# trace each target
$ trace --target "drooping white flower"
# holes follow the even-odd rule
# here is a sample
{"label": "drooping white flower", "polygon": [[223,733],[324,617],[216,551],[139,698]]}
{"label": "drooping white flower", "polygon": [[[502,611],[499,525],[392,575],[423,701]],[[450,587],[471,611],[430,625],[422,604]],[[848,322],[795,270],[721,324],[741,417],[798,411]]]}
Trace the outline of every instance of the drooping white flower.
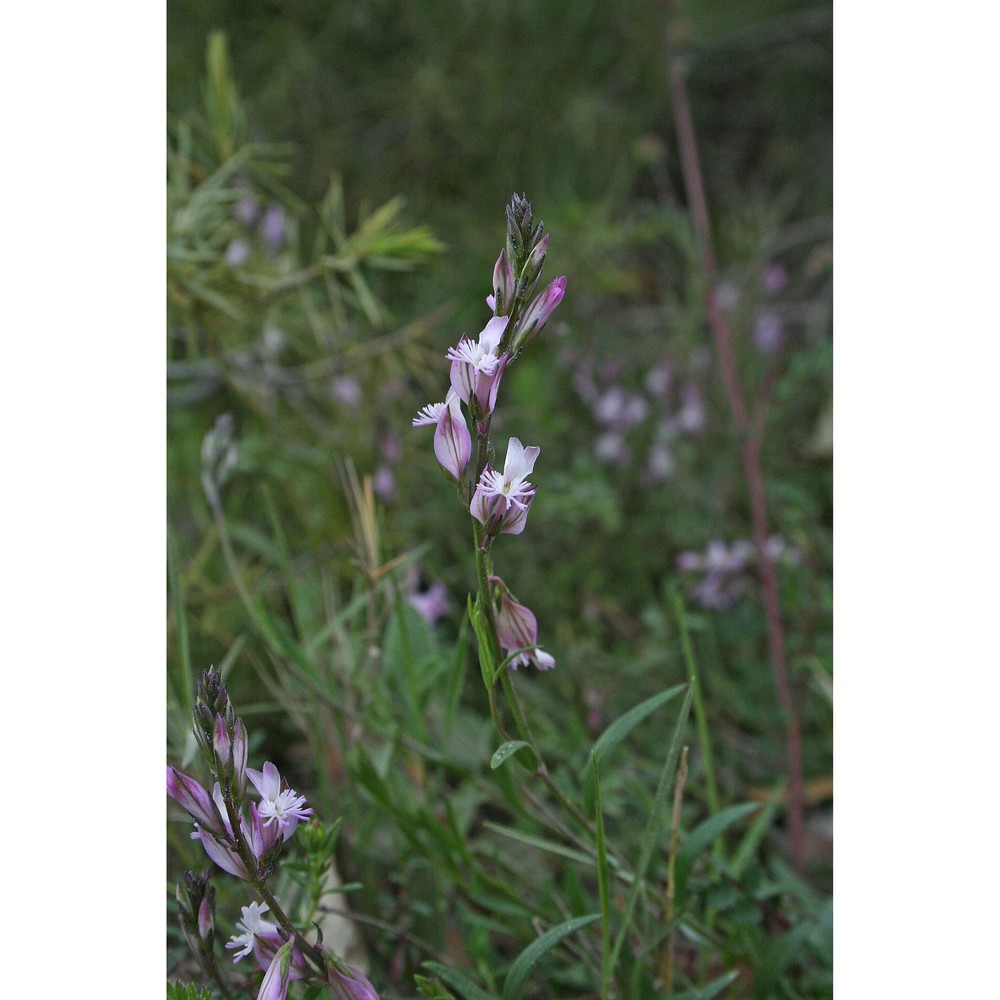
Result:
{"label": "drooping white flower", "polygon": [[268,904],[253,902],[248,907],[241,907],[242,920],[237,922],[236,927],[241,933],[232,936],[229,942],[224,946],[228,949],[242,949],[235,953],[233,961],[236,962],[251,953],[254,947],[255,938],[262,938],[272,941],[281,939],[276,925],[264,919],[262,915],[269,910]]}

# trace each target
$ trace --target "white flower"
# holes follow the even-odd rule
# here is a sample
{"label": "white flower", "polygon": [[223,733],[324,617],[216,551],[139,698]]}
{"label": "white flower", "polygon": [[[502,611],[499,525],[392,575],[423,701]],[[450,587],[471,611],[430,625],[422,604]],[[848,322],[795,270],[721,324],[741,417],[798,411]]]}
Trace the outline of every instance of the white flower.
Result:
{"label": "white flower", "polygon": [[258,813],[266,826],[274,822],[286,840],[292,836],[299,822],[307,819],[312,812],[312,808],[303,808],[306,801],[305,797],[298,795],[290,788],[281,789],[281,778],[276,766],[266,761],[262,772],[247,768],[247,775],[261,796]]}
{"label": "white flower", "polygon": [[524,448],[518,438],[509,439],[503,475],[491,468],[484,470],[477,489],[487,501],[495,497],[502,501],[506,512],[513,506],[526,511],[536,488],[526,480],[531,473],[535,462],[540,452],[540,447],[534,446]]}
{"label": "white flower", "polygon": [[268,905],[252,902],[249,907],[241,907],[243,921],[238,921],[236,926],[242,933],[232,936],[230,941],[224,946],[228,949],[243,948],[234,955],[234,962],[238,961],[249,954],[253,949],[255,937],[269,938],[273,940],[277,935],[277,926],[262,918],[262,914],[269,909]]}
{"label": "white flower", "polygon": [[464,334],[457,346],[449,349],[446,354],[448,360],[460,362],[470,366],[477,374],[492,375],[496,368],[499,358],[496,352],[509,320],[508,316],[493,317],[481,332],[478,342],[474,342]]}

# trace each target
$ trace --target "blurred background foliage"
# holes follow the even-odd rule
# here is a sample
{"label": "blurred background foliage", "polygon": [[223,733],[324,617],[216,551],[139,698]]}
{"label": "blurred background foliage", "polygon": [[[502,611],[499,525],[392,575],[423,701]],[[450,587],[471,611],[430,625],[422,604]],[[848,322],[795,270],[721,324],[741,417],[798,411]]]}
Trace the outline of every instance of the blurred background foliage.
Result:
{"label": "blurred background foliage", "polygon": [[[432,454],[430,434],[409,427],[417,408],[444,396],[447,347],[482,328],[510,193],[525,191],[552,237],[546,276],[568,275],[567,297],[543,335],[504,380],[494,430],[542,447],[528,532],[499,545],[497,569],[539,619],[541,643],[557,657],[556,672],[522,679],[532,718],[566,788],[578,791],[593,739],[627,708],[686,678],[673,594],[683,597],[708,715],[715,777],[724,806],[766,796],[782,782],[784,747],[753,563],[741,551],[750,523],[738,447],[711,347],[671,119],[665,31],[684,54],[729,315],[746,391],[772,385],[763,460],[792,674],[803,718],[815,840],[805,881],[786,869],[780,808],[773,804],[738,878],[715,853],[697,872],[682,930],[691,985],[741,969],[725,996],[829,995],[829,808],[832,766],[831,532],[832,14],[828,2],[773,0],[596,3],[583,0],[290,2],[170,0],[168,12],[168,489],[170,568],[169,694],[171,754],[191,759],[187,717],[194,675],[219,663],[263,753],[292,772],[321,815],[346,817],[338,854],[344,878],[365,888],[351,895],[383,996],[413,996],[412,975],[429,956],[472,967],[484,985],[534,934],[530,920],[565,920],[595,888],[557,855],[528,852],[486,825],[494,821],[544,833],[488,769],[491,736],[465,635],[465,595],[473,584],[469,526]],[[666,751],[663,728],[638,727],[604,788],[609,829],[627,858]],[[232,415],[235,465],[218,476],[216,506],[203,489],[202,442],[224,412]],[[683,828],[706,818],[706,762],[693,745]],[[586,996],[586,961],[555,967],[537,996]],[[512,857],[534,866],[531,898],[496,899]],[[449,603],[431,626],[408,600],[441,585]],[[172,870],[199,864],[179,822],[171,836]],[[644,970],[632,996],[657,996]]]}

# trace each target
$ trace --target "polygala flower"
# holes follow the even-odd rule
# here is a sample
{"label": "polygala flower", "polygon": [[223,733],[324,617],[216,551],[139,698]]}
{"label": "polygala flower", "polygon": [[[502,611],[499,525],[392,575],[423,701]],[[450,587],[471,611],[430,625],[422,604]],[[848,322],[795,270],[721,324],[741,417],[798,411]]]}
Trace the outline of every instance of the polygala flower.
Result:
{"label": "polygala flower", "polygon": [[306,797],[298,795],[283,782],[277,769],[271,762],[265,762],[262,772],[247,768],[247,775],[261,796],[261,802],[256,811],[266,827],[274,822],[285,840],[290,839],[300,821],[306,820],[314,811],[310,808],[304,808]]}
{"label": "polygala flower", "polygon": [[415,591],[408,596],[407,600],[410,605],[415,608],[428,623],[432,625],[449,611],[450,603],[444,583],[436,582],[427,590],[423,592]]}
{"label": "polygala flower", "polygon": [[491,575],[490,580],[494,587],[494,602],[496,614],[497,636],[505,654],[519,653],[510,661],[510,667],[515,670],[520,666],[532,663],[540,670],[548,670],[556,665],[552,656],[537,647],[537,621],[534,614],[525,606],[515,601],[501,578]]}
{"label": "polygala flower", "polygon": [[508,316],[496,316],[489,320],[475,343],[464,333],[457,346],[449,349],[446,356],[452,363],[450,376],[452,388],[461,400],[472,408],[474,399],[482,416],[488,416],[494,409],[500,380],[507,360],[506,355],[498,354],[499,344],[509,321]]}
{"label": "polygala flower", "polygon": [[449,389],[445,402],[432,404],[422,408],[413,420],[413,426],[435,424],[434,447],[435,455],[440,465],[449,476],[456,481],[460,480],[471,457],[472,443],[471,435],[461,409],[459,397],[453,389]]}
{"label": "polygala flower", "polygon": [[234,954],[234,963],[245,957],[254,950],[255,941],[259,937],[278,942],[280,947],[281,939],[276,925],[264,919],[262,915],[269,909],[268,904],[264,903],[251,902],[250,906],[241,908],[242,920],[237,922],[236,927],[241,933],[232,936],[229,942],[224,946],[228,949],[241,949]]}
{"label": "polygala flower", "polygon": [[537,488],[526,479],[531,473],[541,449],[536,446],[524,447],[519,439],[511,437],[509,441],[503,474],[498,472],[488,465],[482,473],[470,506],[470,511],[474,517],[486,526],[489,534],[504,533],[518,534],[523,531],[529,509]]}

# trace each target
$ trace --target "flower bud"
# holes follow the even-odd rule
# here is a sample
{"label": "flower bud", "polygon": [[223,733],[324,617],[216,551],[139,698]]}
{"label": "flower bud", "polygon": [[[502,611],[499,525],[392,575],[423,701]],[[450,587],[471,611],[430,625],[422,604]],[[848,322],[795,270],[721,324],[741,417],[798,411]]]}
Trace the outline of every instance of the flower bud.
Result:
{"label": "flower bud", "polygon": [[515,600],[501,578],[491,575],[490,580],[494,587],[494,606],[496,614],[497,636],[505,654],[519,653],[511,660],[510,667],[515,670],[521,665],[532,663],[540,670],[550,669],[556,665],[552,656],[537,647],[537,621],[530,609]]}
{"label": "flower bud", "polygon": [[214,926],[215,890],[210,881],[210,876],[208,872],[196,875],[189,871],[184,874],[184,881],[176,884],[176,896],[179,908],[179,923],[190,948],[203,964],[211,960],[214,944]]}
{"label": "flower bud", "polygon": [[216,775],[223,783],[227,779],[231,780],[232,775],[231,756],[231,740],[225,720],[221,714],[217,714],[213,736],[213,751],[215,759]]}
{"label": "flower bud", "polygon": [[173,798],[200,824],[213,832],[222,834],[225,829],[222,817],[216,804],[208,793],[198,782],[168,764],[167,771],[167,792]]}
{"label": "flower bud", "polygon": [[214,744],[216,724],[216,717],[221,714],[228,716],[232,713],[228,693],[219,671],[210,666],[199,679],[194,707],[194,734],[210,766],[214,766]]}
{"label": "flower bud", "polygon": [[515,281],[513,271],[505,249],[502,249],[494,269],[493,278],[493,307],[495,315],[505,315],[509,314],[515,288]]}
{"label": "flower bud", "polygon": [[288,941],[277,950],[266,972],[258,994],[257,1000],[283,1000],[287,997],[292,959],[292,942]]}
{"label": "flower bud", "polygon": [[339,1000],[380,1000],[379,995],[365,976],[360,971],[348,965],[349,974],[345,974],[336,969],[330,969],[329,979],[335,997]]}
{"label": "flower bud", "polygon": [[200,938],[207,941],[214,939],[215,903],[215,886],[209,885],[205,897],[202,901],[198,911],[198,930]]}
{"label": "flower bud", "polygon": [[520,274],[520,283],[525,295],[529,295],[533,289],[540,275],[550,241],[550,237],[547,233],[533,246]]}
{"label": "flower bud", "polygon": [[533,298],[518,322],[518,329],[511,347],[511,352],[514,356],[530,343],[547,322],[564,297],[567,277],[562,276],[557,278]]}
{"label": "flower bud", "polygon": [[532,227],[533,219],[531,205],[523,194],[519,197],[515,193],[507,210],[508,229],[507,233],[506,246],[507,257],[515,271],[519,271],[532,247]]}
{"label": "flower bud", "polygon": [[460,400],[454,392],[450,390],[448,401],[441,411],[434,437],[434,452],[439,463],[448,475],[456,481],[460,480],[471,458],[472,440],[466,421],[462,413]]}

